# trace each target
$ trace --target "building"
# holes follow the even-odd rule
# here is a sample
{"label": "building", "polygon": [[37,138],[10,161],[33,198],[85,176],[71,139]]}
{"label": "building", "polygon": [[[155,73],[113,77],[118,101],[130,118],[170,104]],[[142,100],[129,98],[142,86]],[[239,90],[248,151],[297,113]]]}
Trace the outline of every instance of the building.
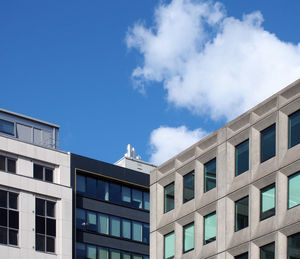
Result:
{"label": "building", "polygon": [[94,259],[149,259],[149,211],[150,207],[149,200],[149,174],[85,157],[71,153],[71,167],[72,181],[74,188],[74,203],[73,248],[74,258],[79,259],[89,258]]}
{"label": "building", "polygon": [[150,174],[151,211],[150,220],[150,259],[177,258],[241,259],[246,258],[256,259],[260,258],[293,259],[300,258],[300,80],[298,80],[216,131],[160,166]]}
{"label": "building", "polygon": [[72,258],[72,190],[70,184],[70,154],[58,150],[59,126],[8,111],[0,109],[0,250],[1,258],[34,258],[38,259],[67,258]]}

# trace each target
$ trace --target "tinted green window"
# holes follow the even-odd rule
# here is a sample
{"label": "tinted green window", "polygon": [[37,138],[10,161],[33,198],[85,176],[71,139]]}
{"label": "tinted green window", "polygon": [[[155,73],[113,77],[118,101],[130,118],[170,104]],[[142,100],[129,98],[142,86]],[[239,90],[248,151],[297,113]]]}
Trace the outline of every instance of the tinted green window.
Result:
{"label": "tinted green window", "polygon": [[294,113],[289,116],[289,148],[290,148],[300,143],[300,110],[298,110],[298,111]]}
{"label": "tinted green window", "polygon": [[120,218],[114,217],[110,217],[110,234],[114,236],[120,237]]}
{"label": "tinted green window", "polygon": [[87,229],[93,231],[97,231],[97,214],[93,212],[87,211]]}
{"label": "tinted green window", "polygon": [[238,231],[244,228],[248,227],[249,206],[249,200],[248,196],[246,197],[241,199],[235,202],[235,231]]}
{"label": "tinted green window", "polygon": [[243,142],[235,147],[235,175],[237,176],[248,170],[249,170],[249,140],[247,140]]}
{"label": "tinted green window", "polygon": [[271,244],[266,245],[260,248],[260,259],[275,259],[275,243],[271,243]]}
{"label": "tinted green window", "polygon": [[119,251],[115,250],[111,250],[110,255],[110,259],[121,259],[121,255]]}
{"label": "tinted green window", "polygon": [[105,248],[99,247],[98,250],[98,259],[109,259],[109,253],[107,248]]}
{"label": "tinted green window", "polygon": [[131,259],[131,254],[125,253],[123,253],[123,258],[121,259]]}
{"label": "tinted green window", "polygon": [[194,223],[188,225],[183,228],[184,242],[183,252],[186,252],[191,250],[194,249]]}
{"label": "tinted green window", "polygon": [[169,211],[174,209],[174,182],[164,187],[164,211],[165,213]]}
{"label": "tinted green window", "polygon": [[261,162],[263,162],[275,156],[276,150],[276,128],[275,124],[274,124],[269,127],[261,131]]}
{"label": "tinted green window", "polygon": [[204,192],[206,192],[216,187],[216,158],[215,158],[204,165]]}
{"label": "tinted green window", "polygon": [[216,212],[214,212],[204,217],[204,244],[207,244],[216,240]]}
{"label": "tinted green window", "polygon": [[126,203],[129,204],[131,203],[131,189],[127,187],[123,186],[122,187],[122,200],[126,205]]}
{"label": "tinted green window", "polygon": [[150,210],[150,197],[148,192],[143,192],[144,207],[145,210]]}
{"label": "tinted green window", "polygon": [[298,233],[288,237],[288,259],[300,259],[300,233]]}
{"label": "tinted green window", "polygon": [[265,219],[274,215],[275,215],[275,184],[273,184],[271,185],[266,187],[261,190],[261,220]]}
{"label": "tinted green window", "polygon": [[288,208],[291,208],[296,206],[300,204],[300,172],[290,176],[288,179]]}
{"label": "tinted green window", "polygon": [[240,255],[233,257],[236,259],[248,259],[248,252],[246,253],[244,253]]}
{"label": "tinted green window", "polygon": [[95,246],[87,245],[87,258],[92,259],[97,259],[96,255],[97,255],[96,247]]}
{"label": "tinted green window", "polygon": [[135,222],[133,220],[132,225],[132,230],[133,240],[138,241],[140,241],[141,243],[142,239],[142,231],[143,227],[141,223]]}
{"label": "tinted green window", "polygon": [[122,236],[125,238],[130,239],[131,237],[131,222],[130,220],[122,219]]}
{"label": "tinted green window", "polygon": [[175,248],[175,237],[174,232],[172,232],[164,236],[164,257],[165,259],[174,258]]}
{"label": "tinted green window", "polygon": [[107,215],[102,214],[98,214],[98,232],[104,234],[109,234],[109,216]]}
{"label": "tinted green window", "polygon": [[183,177],[183,201],[184,203],[194,198],[194,171],[191,172],[187,174]]}

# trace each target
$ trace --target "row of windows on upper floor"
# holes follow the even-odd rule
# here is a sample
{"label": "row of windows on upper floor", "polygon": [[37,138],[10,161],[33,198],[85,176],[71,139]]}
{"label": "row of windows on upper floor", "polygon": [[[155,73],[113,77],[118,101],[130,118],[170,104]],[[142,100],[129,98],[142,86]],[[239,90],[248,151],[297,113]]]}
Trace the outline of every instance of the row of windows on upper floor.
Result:
{"label": "row of windows on upper floor", "polygon": [[[276,125],[274,124],[261,131],[261,139],[260,143],[261,147],[261,162],[264,162],[269,159],[276,155]],[[235,175],[237,176],[249,170],[249,139],[235,146]],[[300,110],[297,111],[289,116],[289,142],[288,147],[290,148],[300,143]],[[216,187],[216,172],[217,168],[216,164],[216,158],[215,158],[204,164],[204,193]],[[194,173],[193,171],[183,176],[183,201],[184,203],[194,198]],[[165,213],[173,209],[174,209],[174,181],[172,183],[164,187],[164,211]]]}
{"label": "row of windows on upper floor", "polygon": [[133,240],[139,242],[149,244],[149,224],[118,217],[92,211],[76,208],[76,225],[77,229],[83,230],[87,230],[92,232],[110,236]]}
{"label": "row of windows on upper floor", "polygon": [[79,194],[85,195],[102,200],[124,205],[140,209],[149,210],[150,208],[149,192],[144,191],[124,185],[106,181],[102,179],[97,179],[93,177],[85,176],[77,174],[76,179],[76,192]]}
{"label": "row of windows on upper floor", "polygon": [[[35,223],[35,236],[36,234],[35,247],[36,251],[55,253],[55,246],[56,230],[55,207],[56,203],[52,201],[36,198]],[[4,190],[0,190],[0,244],[15,246],[18,246],[19,240],[19,204],[18,200],[19,194],[14,192],[9,192]]]}

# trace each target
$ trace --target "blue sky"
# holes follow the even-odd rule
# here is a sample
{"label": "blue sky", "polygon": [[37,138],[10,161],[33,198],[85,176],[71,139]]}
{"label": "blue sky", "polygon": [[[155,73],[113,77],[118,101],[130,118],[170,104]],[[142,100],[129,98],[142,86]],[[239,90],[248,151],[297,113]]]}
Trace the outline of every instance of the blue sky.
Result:
{"label": "blue sky", "polygon": [[[2,96],[1,107],[10,110],[60,125],[60,149],[109,162],[115,162],[125,153],[127,144],[131,143],[144,160],[161,163],[208,133],[215,130],[234,117],[291,82],[300,77],[299,16],[300,4],[298,0],[253,1],[231,0],[215,2],[179,0],[167,1],[142,0],[78,1],[0,1],[0,84]],[[234,96],[236,92],[253,92],[262,93],[249,100],[243,95]],[[222,103],[227,97],[232,95],[237,99]],[[272,77],[276,73],[281,79]]]}

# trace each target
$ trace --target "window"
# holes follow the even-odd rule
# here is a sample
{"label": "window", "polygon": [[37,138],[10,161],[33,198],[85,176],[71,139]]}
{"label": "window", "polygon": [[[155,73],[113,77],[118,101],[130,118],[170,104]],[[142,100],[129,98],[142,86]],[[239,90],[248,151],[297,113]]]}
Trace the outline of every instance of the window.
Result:
{"label": "window", "polygon": [[216,240],[216,212],[214,212],[204,217],[204,245],[205,245],[212,242]]}
{"label": "window", "polygon": [[94,212],[88,211],[86,212],[87,214],[87,229],[91,231],[97,231],[97,214]]}
{"label": "window", "polygon": [[240,255],[233,257],[236,259],[248,259],[248,252],[247,252],[245,253],[244,253]]}
{"label": "window", "polygon": [[216,158],[214,158],[214,159],[210,161],[205,164],[204,165],[204,192],[206,192],[216,187]]}
{"label": "window", "polygon": [[96,197],[97,189],[97,180],[95,178],[87,177],[86,182],[86,189],[87,195],[94,197]]}
{"label": "window", "polygon": [[175,239],[174,232],[172,232],[164,236],[164,259],[169,259],[174,258],[175,250]]}
{"label": "window", "polygon": [[288,249],[287,247],[288,253],[288,259],[299,259],[300,257],[300,233],[298,233],[288,237],[288,242],[287,240],[288,245]]}
{"label": "window", "polygon": [[53,182],[53,169],[45,167],[46,166],[37,165],[39,164],[34,164],[34,172],[33,177],[36,179],[38,179],[49,182]]}
{"label": "window", "polygon": [[237,176],[249,170],[249,139],[241,143],[235,147],[235,175]]}
{"label": "window", "polygon": [[120,237],[120,218],[116,217],[110,217],[110,227],[111,235],[113,236]]}
{"label": "window", "polygon": [[79,259],[85,259],[86,255],[86,248],[85,244],[77,242],[76,245],[76,258]]}
{"label": "window", "polygon": [[86,223],[86,214],[84,210],[79,208],[76,208],[76,227],[79,229],[85,229]]}
{"label": "window", "polygon": [[121,259],[121,255],[119,251],[117,250],[111,250],[110,253],[110,259]]}
{"label": "window", "polygon": [[274,124],[269,127],[261,131],[261,163],[275,156],[276,150],[276,125]]}
{"label": "window", "polygon": [[261,209],[260,216],[261,220],[265,219],[274,215],[275,215],[275,184],[273,184],[271,185],[266,187],[261,190]]}
{"label": "window", "polygon": [[0,132],[13,136],[15,135],[14,127],[14,123],[6,120],[0,119]]}
{"label": "window", "polygon": [[174,209],[174,182],[164,187],[164,213],[168,212],[169,211]]}
{"label": "window", "polygon": [[121,186],[117,184],[111,183],[109,183],[109,200],[116,203],[121,203]]}
{"label": "window", "polygon": [[18,243],[19,217],[18,206],[18,194],[1,190],[0,191],[0,243],[2,244],[18,246]]}
{"label": "window", "polygon": [[140,208],[141,209],[143,205],[143,196],[142,191],[136,190],[137,189],[132,189],[132,194],[133,206],[137,208]]}
{"label": "window", "polygon": [[249,200],[248,196],[247,196],[235,202],[235,231],[238,231],[244,228],[248,227],[248,223],[249,207]]}
{"label": "window", "polygon": [[15,159],[0,155],[0,170],[5,172],[12,173],[16,173],[16,159]]}
{"label": "window", "polygon": [[87,258],[92,259],[97,259],[97,251],[96,246],[91,245],[87,245]]}
{"label": "window", "polygon": [[130,204],[131,202],[131,189],[129,187],[123,186],[122,187],[122,201],[126,204]]}
{"label": "window", "polygon": [[260,247],[260,259],[275,259],[275,243],[271,243],[262,247]]}
{"label": "window", "polygon": [[131,239],[131,221],[126,219],[122,219],[122,237],[124,238]]}
{"label": "window", "polygon": [[150,210],[150,197],[149,192],[143,192],[144,204],[144,209],[146,210]]}
{"label": "window", "polygon": [[98,250],[98,258],[101,259],[109,259],[109,252],[107,248],[99,247]]}
{"label": "window", "polygon": [[99,180],[97,181],[98,185],[97,183],[98,198],[103,200],[108,201],[109,199],[109,183],[102,180]]}
{"label": "window", "polygon": [[150,231],[150,229],[149,224],[143,224],[143,242],[145,243],[149,243]]}
{"label": "window", "polygon": [[296,145],[300,143],[300,110],[297,111],[289,116],[289,140],[288,147],[291,148]]}
{"label": "window", "polygon": [[142,231],[143,227],[141,223],[133,221],[132,224],[132,230],[133,240],[137,241],[142,242]]}
{"label": "window", "polygon": [[77,175],[76,178],[76,192],[81,193],[85,193],[86,191],[86,177],[79,175]]}
{"label": "window", "polygon": [[99,213],[98,216],[98,232],[102,234],[109,234],[109,216],[104,214]]}
{"label": "window", "polygon": [[192,223],[183,227],[183,243],[184,241],[183,248],[183,252],[187,252],[193,249],[194,249],[194,223]]}
{"label": "window", "polygon": [[183,203],[184,203],[194,198],[194,171],[191,172],[187,174],[183,177]]}
{"label": "window", "polygon": [[300,172],[299,172],[288,177],[288,208],[292,208],[300,204],[300,187],[299,189],[300,183]]}
{"label": "window", "polygon": [[56,224],[55,213],[55,202],[50,201],[37,198],[36,199],[36,250],[39,251],[55,253],[55,250]]}

